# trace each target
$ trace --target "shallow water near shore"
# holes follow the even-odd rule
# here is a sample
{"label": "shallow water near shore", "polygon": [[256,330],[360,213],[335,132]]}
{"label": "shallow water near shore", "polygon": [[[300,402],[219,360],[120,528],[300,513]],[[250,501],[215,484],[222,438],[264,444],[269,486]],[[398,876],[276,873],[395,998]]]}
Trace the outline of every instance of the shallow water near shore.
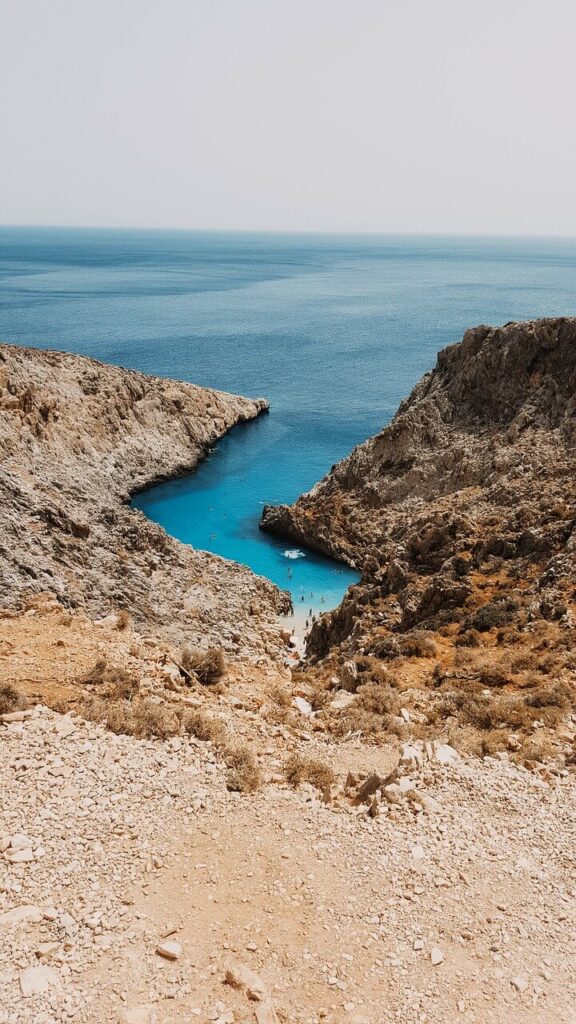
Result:
{"label": "shallow water near shore", "polygon": [[297,556],[295,546],[257,530],[263,503],[292,502],[359,442],[382,428],[422,374],[434,365],[437,350],[454,341],[471,325],[555,315],[576,315],[576,240],[540,239],[279,235],[43,228],[0,228],[0,337],[5,341],[76,352],[127,367],[270,400],[271,412],[227,436],[191,478],[169,482],[138,496],[134,503],[179,539],[248,565],[292,592],[295,605],[304,613],[336,606],[355,574],[307,551]]}
{"label": "shallow water near shore", "polygon": [[[311,622],[311,615],[336,606],[350,584],[358,580],[358,573],[317,553],[260,531],[259,518],[270,487],[269,456],[264,458],[263,445],[267,447],[273,434],[266,413],[255,420],[237,427],[218,443],[192,476],[160,484],[136,495],[132,503],[174,535],[197,548],[210,551],[250,566],[257,574],[265,576],[291,594],[294,607],[293,623],[301,637],[307,618]],[[277,480],[273,499],[278,502],[290,499],[289,475],[285,484]]]}

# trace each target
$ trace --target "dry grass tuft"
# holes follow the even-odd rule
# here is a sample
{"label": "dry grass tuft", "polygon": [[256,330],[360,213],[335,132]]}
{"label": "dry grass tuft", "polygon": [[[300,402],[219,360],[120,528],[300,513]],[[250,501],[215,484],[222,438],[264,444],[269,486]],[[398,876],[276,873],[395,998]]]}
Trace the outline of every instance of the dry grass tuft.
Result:
{"label": "dry grass tuft", "polygon": [[140,738],[156,738],[165,739],[180,732],[180,715],[173,709],[146,699],[132,703],[126,700],[108,701],[96,697],[85,700],[78,709],[85,718],[104,724],[114,733],[130,735]]}
{"label": "dry grass tuft", "polygon": [[188,673],[193,673],[203,685],[214,685],[221,679],[225,672],[226,666],[223,650],[219,648],[209,648],[206,652],[194,650],[186,645],[182,650],[180,656],[181,665]]}
{"label": "dry grass tuft", "polygon": [[244,747],[229,747],[224,750],[224,759],[228,767],[227,784],[228,789],[232,791],[247,793],[256,791],[260,787],[262,780],[260,769],[256,758],[252,751]]}
{"label": "dry grass tuft", "polygon": [[287,761],[284,769],[287,782],[294,787],[305,781],[323,791],[329,787],[335,780],[335,775],[331,768],[322,761],[295,753]]}
{"label": "dry grass tuft", "polygon": [[109,665],[104,657],[100,657],[89,671],[77,679],[78,684],[87,686],[97,685],[103,687],[101,694],[112,701],[121,700],[132,700],[138,692],[139,682],[135,675],[120,666]]}
{"label": "dry grass tuft", "polygon": [[221,746],[227,741],[227,731],[223,722],[219,719],[213,718],[207,715],[203,712],[194,710],[185,712],[182,718],[182,724],[185,732],[204,742],[211,742],[216,746]]}
{"label": "dry grass tuft", "polygon": [[130,615],[124,608],[117,613],[116,627],[119,631],[123,631],[129,628],[132,624],[132,620]]}
{"label": "dry grass tuft", "polygon": [[10,684],[5,684],[0,687],[0,714],[6,714],[26,708],[28,703],[24,695],[19,692],[15,687]]}

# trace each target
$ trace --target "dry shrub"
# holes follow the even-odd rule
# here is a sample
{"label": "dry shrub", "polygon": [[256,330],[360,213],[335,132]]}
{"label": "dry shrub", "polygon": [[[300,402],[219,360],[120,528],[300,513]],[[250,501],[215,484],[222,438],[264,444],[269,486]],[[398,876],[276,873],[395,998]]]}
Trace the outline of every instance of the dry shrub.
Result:
{"label": "dry shrub", "polygon": [[287,782],[294,787],[305,781],[323,791],[329,787],[335,780],[335,775],[330,767],[322,761],[295,753],[287,761],[284,769]]}
{"label": "dry shrub", "polygon": [[134,674],[119,666],[109,665],[104,657],[100,657],[89,671],[76,680],[80,685],[95,685],[102,686],[101,694],[111,701],[116,701],[120,700],[129,701],[133,700],[139,689],[139,681]]}
{"label": "dry shrub", "polygon": [[104,682],[107,669],[107,660],[103,657],[99,657],[91,669],[86,672],[83,676],[78,677],[77,681],[81,684],[99,684]]}
{"label": "dry shrub", "polygon": [[430,658],[435,657],[437,650],[435,643],[425,631],[414,631],[407,634],[400,639],[399,644],[401,652],[404,656],[411,657],[419,657]]}
{"label": "dry shrub", "polygon": [[480,632],[486,632],[495,627],[500,627],[508,625],[513,619],[515,614],[519,607],[518,602],[511,598],[505,598],[503,599],[489,603],[477,609],[472,618],[465,623],[465,626],[476,630]]}
{"label": "dry shrub", "polygon": [[556,751],[550,735],[541,730],[536,733],[524,739],[521,747],[513,759],[519,761],[529,761],[544,762],[551,759],[555,755]]}
{"label": "dry shrub", "polygon": [[364,711],[379,715],[398,715],[400,708],[400,701],[398,696],[389,686],[376,683],[368,683],[358,688],[354,706]]}
{"label": "dry shrub", "polygon": [[285,689],[278,685],[274,685],[269,688],[268,693],[272,701],[280,707],[287,708],[291,706],[291,694]]}
{"label": "dry shrub", "polygon": [[226,667],[223,649],[211,647],[206,652],[193,650],[186,645],[181,652],[180,659],[182,667],[188,672],[195,675],[201,684],[212,685],[218,682],[224,674]]}
{"label": "dry shrub", "polygon": [[10,684],[5,684],[0,687],[0,714],[6,714],[26,708],[28,702],[23,694],[20,693],[15,687]]}
{"label": "dry shrub", "polygon": [[456,636],[454,640],[454,645],[458,647],[476,647],[480,646],[480,635],[478,631],[472,628]]}
{"label": "dry shrub", "polygon": [[85,718],[105,724],[113,733],[131,735],[141,739],[154,737],[164,739],[177,734],[180,730],[180,717],[174,709],[146,699],[133,703],[123,700],[110,702],[94,697],[83,702],[79,710]]}
{"label": "dry shrub", "polygon": [[541,685],[524,697],[524,702],[528,707],[539,708],[554,707],[563,709],[567,709],[574,703],[574,692],[568,684],[559,681],[548,686]]}
{"label": "dry shrub", "polygon": [[130,615],[125,609],[121,609],[117,614],[116,628],[120,631],[124,631],[130,627],[132,623],[132,620]]}
{"label": "dry shrub", "polygon": [[185,732],[204,742],[211,742],[216,746],[221,746],[226,742],[227,736],[227,731],[223,722],[219,719],[213,718],[198,710],[190,710],[185,712],[182,718],[182,724]]}
{"label": "dry shrub", "polygon": [[224,752],[224,758],[229,770],[227,776],[227,786],[229,790],[239,792],[255,792],[261,784],[261,772],[255,755],[247,747],[227,747]]}
{"label": "dry shrub", "polygon": [[485,666],[479,668],[479,680],[484,686],[497,688],[508,685],[511,681],[508,674],[497,666]]}

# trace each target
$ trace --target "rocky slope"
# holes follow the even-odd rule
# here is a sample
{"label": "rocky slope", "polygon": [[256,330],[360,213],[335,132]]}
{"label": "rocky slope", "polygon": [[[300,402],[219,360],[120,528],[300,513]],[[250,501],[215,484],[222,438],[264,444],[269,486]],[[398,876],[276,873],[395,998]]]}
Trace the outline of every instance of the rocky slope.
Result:
{"label": "rocky slope", "polygon": [[466,724],[459,709],[465,689],[486,702],[490,696],[511,696],[524,687],[536,691],[534,707],[547,703],[541,686],[562,681],[569,685],[561,700],[573,700],[576,557],[576,319],[560,318],[490,328],[483,326],[467,331],[462,342],[440,352],[435,369],[421,380],[382,433],[359,446],[293,507],[266,508],[262,525],[363,568],[363,582],[350,590],[340,609],[323,617],[312,632],[308,651],[337,670],[345,658],[355,661],[345,677],[352,688],[374,679],[375,661],[422,690],[453,700],[441,713]]}
{"label": "rocky slope", "polygon": [[180,544],[126,503],[131,493],[156,480],[191,471],[214,443],[232,426],[255,417],[267,407],[263,400],[250,400],[106,365],[80,356],[0,345],[0,606],[16,608],[26,592],[52,591],[68,608],[82,607],[93,617],[120,609],[128,610],[139,626],[176,641],[205,646],[215,642],[233,652],[256,657],[278,654],[281,648],[275,619],[285,600],[275,587],[243,567]]}

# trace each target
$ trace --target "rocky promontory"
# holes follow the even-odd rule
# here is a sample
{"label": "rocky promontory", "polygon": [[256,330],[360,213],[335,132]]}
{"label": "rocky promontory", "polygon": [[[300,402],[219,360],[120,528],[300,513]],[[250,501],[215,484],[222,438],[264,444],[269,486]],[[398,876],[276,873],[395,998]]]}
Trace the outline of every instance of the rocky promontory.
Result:
{"label": "rocky promontory", "polygon": [[[531,730],[550,700],[573,707],[576,664],[573,657],[576,611],[576,318],[557,318],[467,330],[462,341],[440,352],[435,368],[420,381],[382,432],[358,447],[295,505],[265,509],[262,526],[362,568],[362,583],[350,589],[340,608],[320,618],[307,645],[310,655],[353,690],[371,682],[385,669],[419,691],[425,717],[436,694],[442,700],[433,714],[460,726],[480,725]],[[503,721],[494,710],[506,699],[509,716]],[[516,697],[523,691],[531,711],[518,708]]]}
{"label": "rocky promontory", "polygon": [[214,642],[233,652],[257,656],[279,652],[276,617],[286,600],[270,582],[254,576],[247,568],[179,543],[129,505],[130,494],[156,481],[192,471],[216,441],[231,428],[258,415],[268,407],[264,400],[251,400],[111,366],[81,356],[6,345],[0,348],[0,607],[16,608],[29,593],[52,592],[65,607],[84,609],[92,618],[121,610],[130,614],[139,628],[174,641],[204,646]]}

